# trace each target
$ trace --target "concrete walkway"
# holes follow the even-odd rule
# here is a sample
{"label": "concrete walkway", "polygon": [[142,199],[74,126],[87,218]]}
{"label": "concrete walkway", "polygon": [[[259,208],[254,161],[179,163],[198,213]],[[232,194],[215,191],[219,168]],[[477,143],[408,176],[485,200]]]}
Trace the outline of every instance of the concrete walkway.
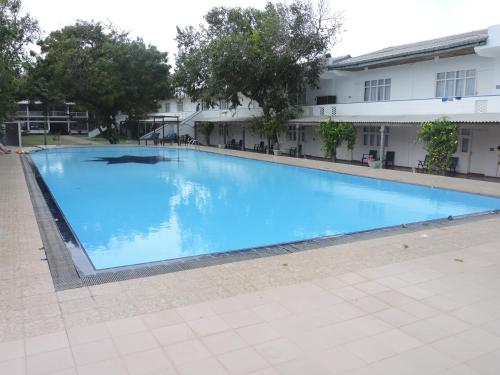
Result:
{"label": "concrete walkway", "polygon": [[[500,217],[493,215],[476,221],[457,222],[453,225],[309,251],[58,292],[54,291],[18,155],[0,155],[0,374],[247,374],[262,375],[285,374],[416,374],[500,374],[500,256],[498,240]],[[495,191],[488,182],[449,182],[451,186],[488,192]],[[395,179],[418,178],[430,177],[395,171],[376,171],[359,167],[369,174],[394,173]],[[327,163],[329,167],[352,173],[362,173],[354,167]],[[439,183],[453,179],[437,178]]]}

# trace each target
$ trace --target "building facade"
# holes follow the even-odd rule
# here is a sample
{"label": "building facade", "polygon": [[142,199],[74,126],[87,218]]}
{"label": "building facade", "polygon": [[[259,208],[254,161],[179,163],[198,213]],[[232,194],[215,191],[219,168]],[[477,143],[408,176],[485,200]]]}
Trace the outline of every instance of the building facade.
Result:
{"label": "building facade", "polygon": [[18,109],[12,121],[20,123],[22,131],[26,133],[39,134],[43,134],[45,130],[47,133],[68,134],[87,134],[89,130],[88,117],[88,112],[77,109],[74,103],[68,102],[53,106],[45,112],[41,102],[30,102],[26,100],[18,102]]}
{"label": "building facade", "polygon": [[[286,124],[288,130],[280,135],[280,148],[285,151],[299,146],[304,156],[323,157],[322,143],[317,134],[317,125],[330,118],[351,123],[357,128],[357,139],[353,151],[343,146],[338,150],[338,158],[349,161],[360,161],[363,155],[371,151],[384,158],[388,151],[393,152],[396,166],[414,168],[426,157],[425,145],[417,141],[418,129],[423,122],[446,118],[459,126],[459,145],[455,156],[458,160],[457,172],[500,177],[500,24],[485,29],[447,37],[389,48],[356,57],[327,58],[319,89],[307,90],[300,98],[302,109],[300,116]],[[203,136],[197,133],[197,124],[207,121],[214,122],[215,128],[210,138],[210,144],[225,144],[234,139],[238,142],[242,139],[245,149],[251,149],[264,138],[251,132],[248,121],[253,116],[260,115],[260,109],[247,100],[236,110],[231,112],[223,102],[213,110],[185,99],[181,112],[175,100],[164,102],[164,113],[171,113],[173,108],[183,115],[180,133],[193,135],[203,143]]]}

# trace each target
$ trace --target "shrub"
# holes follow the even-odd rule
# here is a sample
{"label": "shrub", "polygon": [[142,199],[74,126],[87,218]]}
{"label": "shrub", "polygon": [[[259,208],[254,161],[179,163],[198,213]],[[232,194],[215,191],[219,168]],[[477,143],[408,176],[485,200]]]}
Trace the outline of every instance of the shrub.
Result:
{"label": "shrub", "polygon": [[424,123],[420,126],[418,137],[419,141],[426,143],[427,156],[426,167],[430,173],[444,174],[449,166],[452,155],[457,151],[458,143],[458,135],[457,126],[444,118]]}

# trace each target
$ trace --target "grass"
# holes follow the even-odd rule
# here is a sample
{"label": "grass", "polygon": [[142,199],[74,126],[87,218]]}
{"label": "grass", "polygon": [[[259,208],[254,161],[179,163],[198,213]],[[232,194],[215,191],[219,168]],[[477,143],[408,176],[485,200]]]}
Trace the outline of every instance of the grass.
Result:
{"label": "grass", "polygon": [[[31,134],[29,135],[22,136],[22,142],[23,146],[35,146],[44,145],[44,135],[37,135]],[[76,143],[62,137],[60,139],[59,138],[49,134],[47,137],[47,145],[72,145],[76,144]]]}

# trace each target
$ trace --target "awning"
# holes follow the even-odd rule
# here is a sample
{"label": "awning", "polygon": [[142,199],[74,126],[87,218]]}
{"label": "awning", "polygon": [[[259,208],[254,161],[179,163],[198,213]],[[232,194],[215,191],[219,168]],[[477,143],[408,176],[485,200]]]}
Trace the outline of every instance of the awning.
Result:
{"label": "awning", "polygon": [[240,116],[236,117],[215,117],[211,118],[209,117],[193,121],[196,123],[203,123],[207,122],[220,123],[218,124],[224,123],[228,124],[237,123],[242,123],[251,121],[255,116]]}
{"label": "awning", "polygon": [[414,115],[359,116],[321,116],[297,118],[289,121],[290,124],[309,125],[316,125],[329,119],[340,122],[349,122],[355,124],[378,124],[401,125],[419,124],[424,122],[436,120],[444,117],[449,121],[456,123],[495,123],[500,124],[500,113],[472,113],[470,114],[450,114],[446,115],[438,114]]}

